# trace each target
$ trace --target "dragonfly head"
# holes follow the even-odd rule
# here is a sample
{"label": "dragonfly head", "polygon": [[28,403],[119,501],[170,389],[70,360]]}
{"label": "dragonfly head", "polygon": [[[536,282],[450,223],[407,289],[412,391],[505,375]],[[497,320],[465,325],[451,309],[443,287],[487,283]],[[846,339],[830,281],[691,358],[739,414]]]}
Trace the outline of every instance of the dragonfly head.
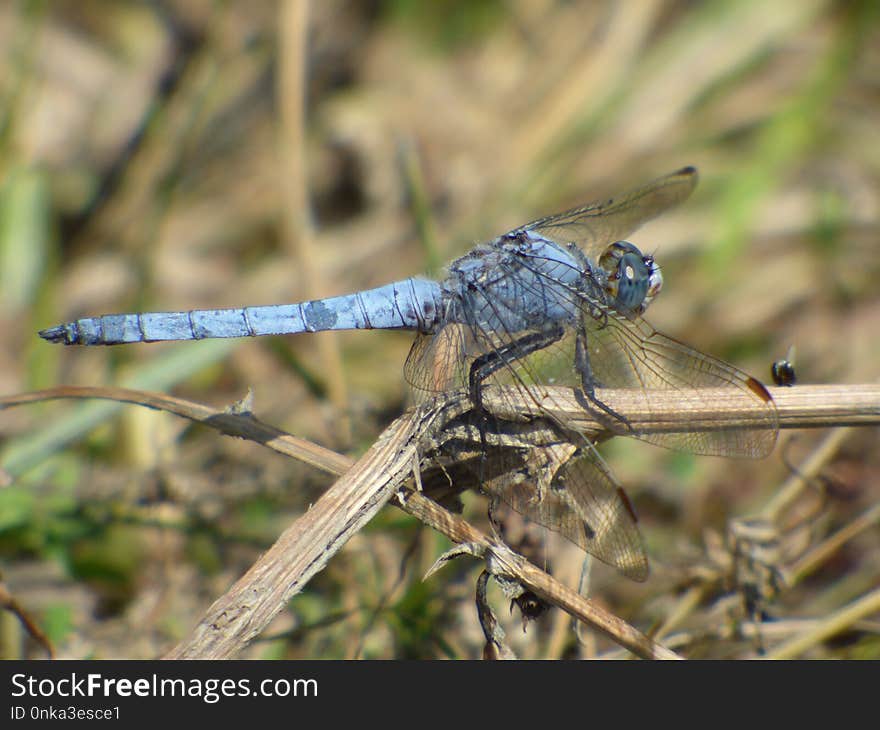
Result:
{"label": "dragonfly head", "polygon": [[628,316],[637,316],[643,313],[662,287],[663,280],[660,268],[652,256],[643,254],[635,245],[627,241],[618,241],[611,244],[600,257],[599,264],[607,275],[606,290],[614,301],[619,311]]}

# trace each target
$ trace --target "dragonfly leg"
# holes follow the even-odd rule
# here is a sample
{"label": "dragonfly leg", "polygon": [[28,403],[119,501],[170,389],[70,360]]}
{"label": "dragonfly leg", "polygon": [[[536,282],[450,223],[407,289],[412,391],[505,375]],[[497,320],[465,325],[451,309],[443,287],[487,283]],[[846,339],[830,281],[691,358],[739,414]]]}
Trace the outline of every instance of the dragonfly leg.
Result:
{"label": "dragonfly leg", "polygon": [[481,389],[482,383],[490,376],[502,368],[533,353],[545,348],[563,337],[564,329],[560,326],[547,331],[529,334],[475,358],[470,367],[469,376],[469,394],[475,409],[479,414],[483,412]]}
{"label": "dragonfly leg", "polygon": [[[486,429],[488,420],[482,402],[482,384],[489,376],[508,365],[548,346],[562,337],[565,333],[561,325],[547,331],[531,333],[475,358],[470,367],[469,376],[469,395],[480,424],[481,449],[485,460],[487,452]],[[482,473],[479,480],[482,482]]]}
{"label": "dragonfly leg", "polygon": [[576,336],[575,351],[575,367],[581,378],[581,389],[575,388],[575,397],[585,410],[592,411],[596,408],[608,415],[613,421],[617,421],[624,426],[627,432],[632,432],[632,427],[626,417],[616,411],[595,396],[595,384],[590,363],[585,332],[579,331]]}

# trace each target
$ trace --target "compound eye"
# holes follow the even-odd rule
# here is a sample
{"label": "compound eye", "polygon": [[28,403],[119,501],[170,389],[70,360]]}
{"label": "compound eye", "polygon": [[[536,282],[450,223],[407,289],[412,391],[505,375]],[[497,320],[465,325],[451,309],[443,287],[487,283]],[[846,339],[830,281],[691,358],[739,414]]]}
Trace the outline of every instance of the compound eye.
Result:
{"label": "compound eye", "polygon": [[647,296],[650,282],[651,272],[642,255],[631,252],[623,254],[618,263],[617,277],[618,275],[616,301],[619,308],[625,311],[635,312],[641,310]]}

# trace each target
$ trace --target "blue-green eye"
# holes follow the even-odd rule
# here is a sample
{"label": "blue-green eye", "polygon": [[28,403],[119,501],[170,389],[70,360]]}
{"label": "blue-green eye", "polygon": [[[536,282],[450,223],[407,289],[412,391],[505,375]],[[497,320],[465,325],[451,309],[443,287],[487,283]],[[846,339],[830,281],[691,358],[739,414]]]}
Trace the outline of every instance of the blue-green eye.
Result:
{"label": "blue-green eye", "polygon": [[600,266],[608,274],[607,293],[612,297],[619,312],[629,315],[641,314],[662,286],[662,278],[658,267],[650,256],[646,256],[634,245],[627,241],[618,241],[611,244],[600,259]]}
{"label": "blue-green eye", "polygon": [[649,285],[650,271],[641,254],[629,252],[623,255],[618,264],[618,288],[616,301],[620,308],[629,311],[634,311],[640,309],[647,295]]}

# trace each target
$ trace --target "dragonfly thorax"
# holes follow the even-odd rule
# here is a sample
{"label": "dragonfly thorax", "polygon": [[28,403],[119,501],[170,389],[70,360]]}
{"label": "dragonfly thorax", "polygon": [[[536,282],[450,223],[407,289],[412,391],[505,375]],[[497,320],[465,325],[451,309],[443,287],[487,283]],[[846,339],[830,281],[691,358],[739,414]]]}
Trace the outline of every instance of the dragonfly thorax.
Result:
{"label": "dragonfly thorax", "polygon": [[573,322],[577,320],[577,304],[584,280],[595,279],[593,268],[580,253],[529,231],[497,238],[455,261],[449,266],[449,275],[441,286],[447,303],[446,320],[480,327],[483,331],[507,333],[546,328],[550,323]]}

